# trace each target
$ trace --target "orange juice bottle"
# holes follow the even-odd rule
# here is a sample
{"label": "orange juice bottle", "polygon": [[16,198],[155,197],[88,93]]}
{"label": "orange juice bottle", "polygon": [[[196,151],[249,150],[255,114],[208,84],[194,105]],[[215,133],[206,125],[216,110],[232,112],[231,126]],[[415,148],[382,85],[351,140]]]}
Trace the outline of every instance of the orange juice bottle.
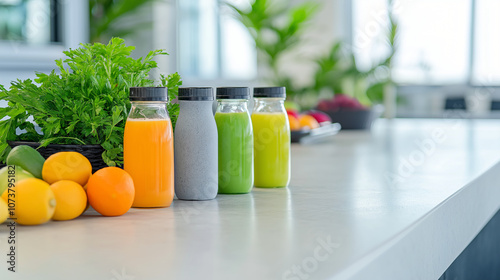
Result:
{"label": "orange juice bottle", "polygon": [[135,198],[132,207],[168,207],[172,202],[174,195],[174,162],[172,125],[166,109],[166,102],[168,101],[167,88],[163,87],[131,87],[130,92],[131,110],[126,122],[124,136],[124,170],[130,174],[134,182],[135,190]]}

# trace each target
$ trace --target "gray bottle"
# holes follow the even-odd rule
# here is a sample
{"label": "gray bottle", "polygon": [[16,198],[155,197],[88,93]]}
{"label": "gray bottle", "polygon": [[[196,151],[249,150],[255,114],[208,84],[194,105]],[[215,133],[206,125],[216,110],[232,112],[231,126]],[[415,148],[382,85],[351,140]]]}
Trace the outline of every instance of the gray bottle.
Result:
{"label": "gray bottle", "polygon": [[214,97],[213,89],[208,87],[203,88],[179,88],[178,97],[180,109],[174,133],[175,188],[177,198],[183,200],[210,200],[216,197],[218,190],[218,136],[216,124],[213,113],[212,108]]}

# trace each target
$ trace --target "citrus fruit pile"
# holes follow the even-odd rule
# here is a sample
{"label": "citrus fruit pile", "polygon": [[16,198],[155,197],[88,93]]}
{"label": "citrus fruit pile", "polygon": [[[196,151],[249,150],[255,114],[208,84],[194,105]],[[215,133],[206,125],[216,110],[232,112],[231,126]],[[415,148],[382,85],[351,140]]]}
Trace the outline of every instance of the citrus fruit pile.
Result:
{"label": "citrus fruit pile", "polygon": [[306,112],[302,114],[300,114],[296,111],[287,108],[288,119],[289,117],[290,131],[304,130],[308,130],[318,128],[318,127],[331,124],[331,118],[323,112],[312,110]]}
{"label": "citrus fruit pile", "polygon": [[116,167],[107,167],[99,170],[92,175],[92,165],[87,158],[78,152],[59,152],[50,156],[45,160],[37,150],[25,145],[13,147],[6,159],[7,166],[0,170],[0,194],[2,194],[0,201],[0,224],[9,217],[18,223],[24,225],[38,225],[53,220],[63,221],[77,218],[91,206],[99,213],[104,216],[117,216],[122,215],[128,211],[132,205],[135,193],[133,181],[130,175],[125,171]]}

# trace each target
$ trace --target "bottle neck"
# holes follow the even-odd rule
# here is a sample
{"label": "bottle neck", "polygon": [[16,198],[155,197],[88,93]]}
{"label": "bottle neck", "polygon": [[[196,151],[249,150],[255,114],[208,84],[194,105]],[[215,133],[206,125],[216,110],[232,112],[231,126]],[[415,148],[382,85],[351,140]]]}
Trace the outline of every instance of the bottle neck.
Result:
{"label": "bottle neck", "polygon": [[183,100],[179,100],[179,109],[180,107],[179,115],[187,115],[195,116],[206,115],[204,116],[212,115],[212,117],[214,113],[213,108],[214,104],[215,104],[213,100],[201,101]]}
{"label": "bottle neck", "polygon": [[169,119],[168,112],[166,108],[166,102],[160,101],[132,101],[131,104],[131,109],[128,118],[131,119]]}
{"label": "bottle neck", "polygon": [[254,98],[254,108],[253,112],[274,113],[286,113],[286,111],[284,105],[284,98]]}
{"label": "bottle neck", "polygon": [[226,113],[239,113],[248,112],[248,108],[247,103],[248,105],[248,100],[240,99],[220,99],[216,101],[218,102],[218,104],[217,108],[217,112]]}

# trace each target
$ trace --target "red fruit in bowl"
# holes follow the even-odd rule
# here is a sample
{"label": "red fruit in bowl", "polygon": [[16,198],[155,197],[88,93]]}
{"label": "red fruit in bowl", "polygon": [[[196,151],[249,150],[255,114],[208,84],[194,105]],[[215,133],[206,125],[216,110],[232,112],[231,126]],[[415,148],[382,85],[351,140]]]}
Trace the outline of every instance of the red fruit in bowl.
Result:
{"label": "red fruit in bowl", "polygon": [[289,109],[286,110],[286,111],[288,115],[290,115],[296,118],[297,119],[301,118],[300,117],[298,111]]}
{"label": "red fruit in bowl", "polygon": [[365,107],[356,99],[343,94],[339,94],[334,97],[333,101],[338,108],[356,109],[359,110],[365,109]]}
{"label": "red fruit in bowl", "polygon": [[333,99],[329,100],[323,100],[319,102],[316,108],[317,109],[323,111],[336,111],[340,109],[361,110],[363,110],[367,108],[361,104],[358,100],[352,97],[342,94],[336,94]]}
{"label": "red fruit in bowl", "polygon": [[306,113],[316,119],[316,121],[320,124],[331,123],[332,121],[330,117],[326,114],[322,112],[315,110],[311,110]]}
{"label": "red fruit in bowl", "polygon": [[316,108],[319,110],[326,111],[328,110],[327,101],[325,100],[320,100],[317,105]]}
{"label": "red fruit in bowl", "polygon": [[333,100],[322,100],[318,103],[317,108],[318,110],[325,111],[333,111],[338,109],[334,103],[333,104]]}

